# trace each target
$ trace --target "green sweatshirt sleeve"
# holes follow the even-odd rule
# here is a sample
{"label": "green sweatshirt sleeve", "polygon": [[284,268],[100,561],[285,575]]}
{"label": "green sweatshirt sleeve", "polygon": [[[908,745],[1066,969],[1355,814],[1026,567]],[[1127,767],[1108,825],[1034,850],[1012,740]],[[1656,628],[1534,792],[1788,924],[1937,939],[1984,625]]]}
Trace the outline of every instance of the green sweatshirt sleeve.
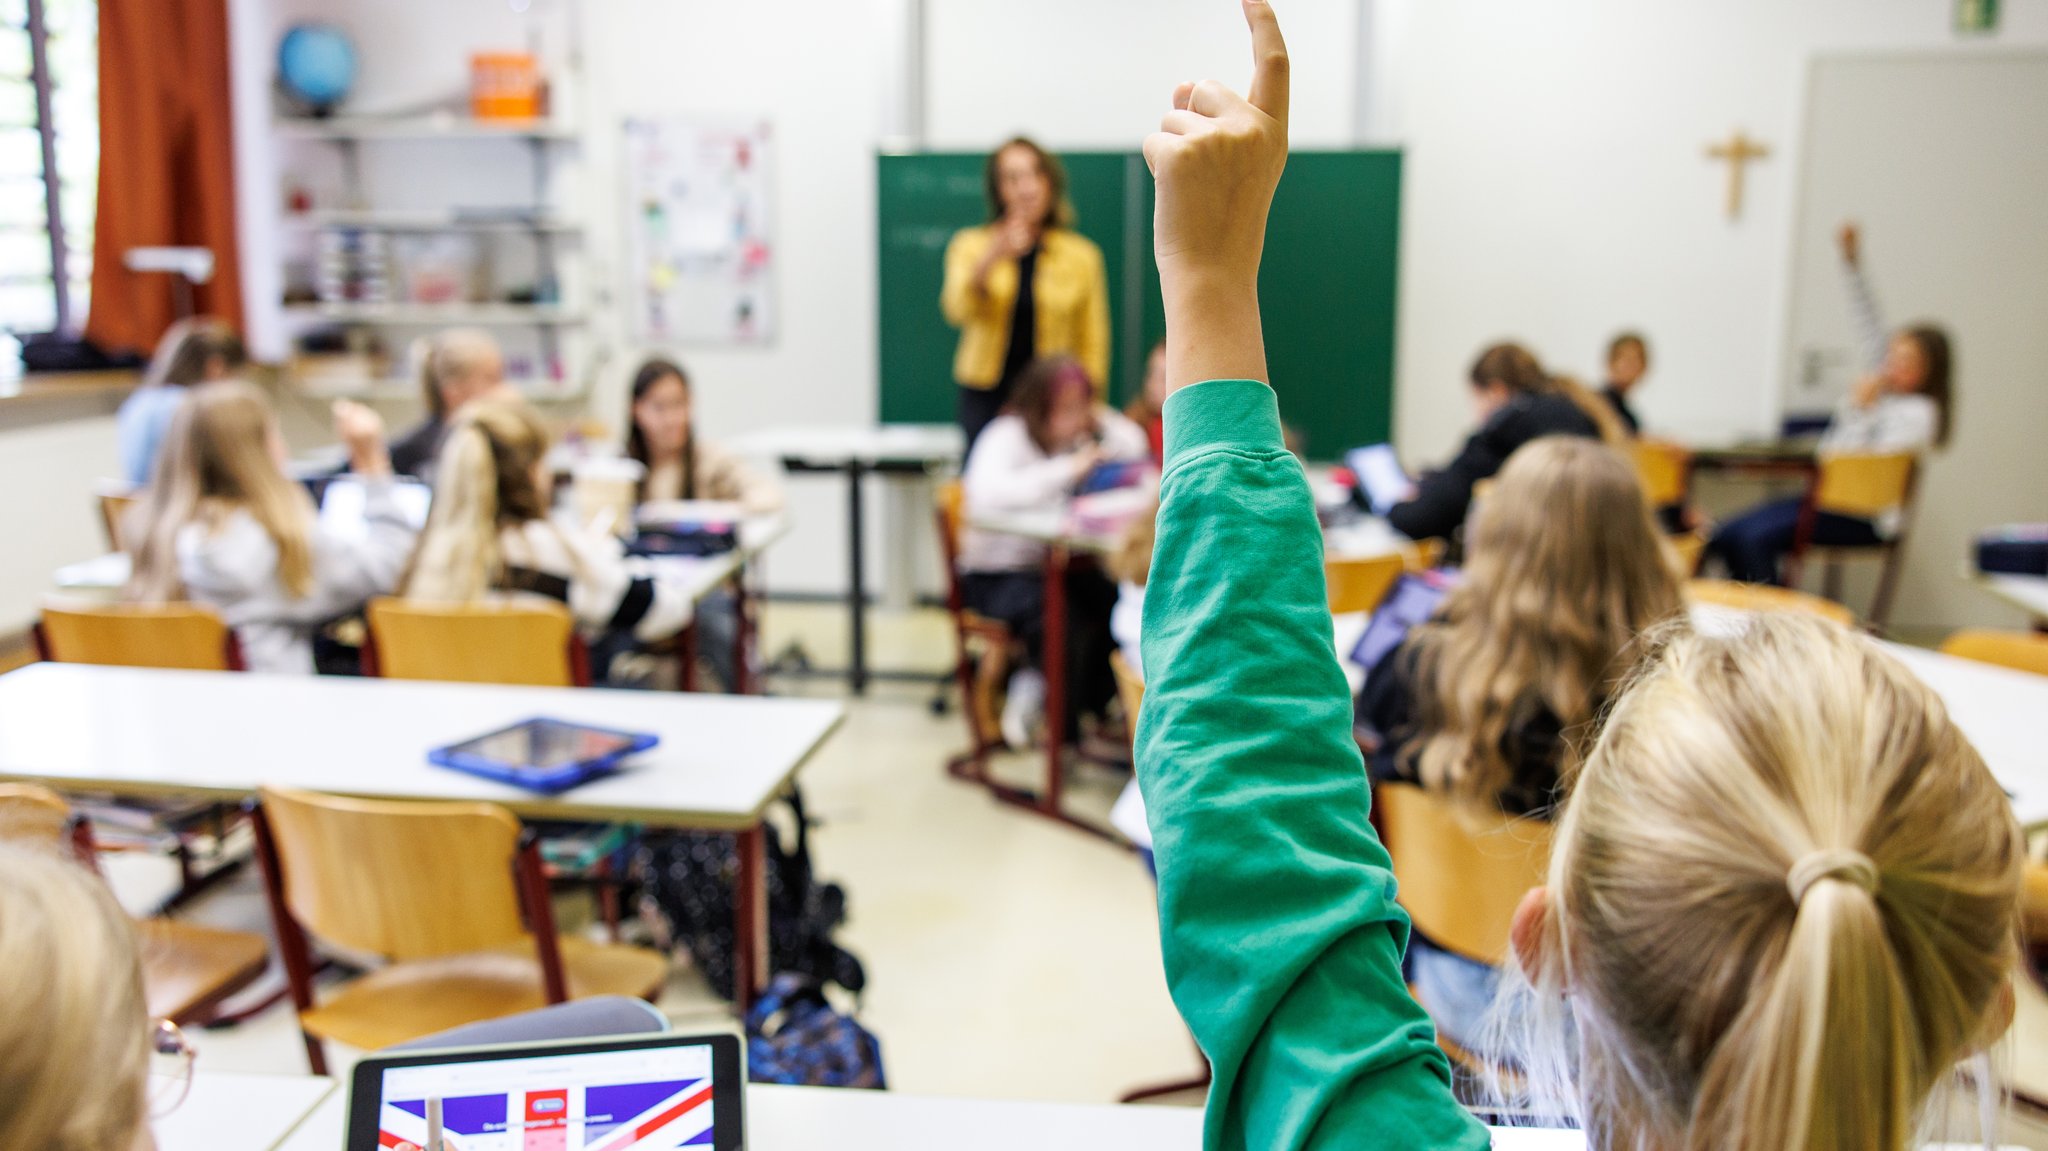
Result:
{"label": "green sweatshirt sleeve", "polygon": [[1349,688],[1335,656],[1323,571],[1323,545],[1305,475],[1285,448],[1273,391],[1256,381],[1213,381],[1181,389],[1165,405],[1167,461],[1143,626],[1143,663],[1150,679],[1138,733],[1138,769],[1155,839],[1165,966],[1173,998],[1214,1068],[1204,1142],[1211,1151],[1384,1147],[1484,1148],[1489,1135],[1455,1100],[1430,1021],[1407,993],[1399,967],[1409,923],[1396,902],[1389,858],[1368,824],[1369,787],[1351,730]]}

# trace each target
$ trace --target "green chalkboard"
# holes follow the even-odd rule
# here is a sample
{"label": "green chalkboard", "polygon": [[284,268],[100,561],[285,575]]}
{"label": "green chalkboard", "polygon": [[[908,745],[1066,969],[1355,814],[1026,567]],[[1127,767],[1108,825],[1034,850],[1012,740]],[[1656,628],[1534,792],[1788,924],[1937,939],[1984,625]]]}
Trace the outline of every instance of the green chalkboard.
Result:
{"label": "green chalkboard", "polygon": [[[1402,155],[1395,151],[1294,152],[1275,199],[1261,276],[1261,296],[1270,368],[1286,420],[1305,436],[1311,457],[1332,460],[1348,448],[1390,436]],[[981,154],[929,153],[878,157],[880,418],[884,422],[951,422],[955,417],[951,363],[958,336],[938,311],[945,248],[955,230],[986,221]],[[1110,285],[1113,353],[1109,394],[1121,401],[1140,382],[1145,356],[1164,328],[1151,236],[1153,185],[1137,153],[1064,153],[1079,230],[1103,248]]]}

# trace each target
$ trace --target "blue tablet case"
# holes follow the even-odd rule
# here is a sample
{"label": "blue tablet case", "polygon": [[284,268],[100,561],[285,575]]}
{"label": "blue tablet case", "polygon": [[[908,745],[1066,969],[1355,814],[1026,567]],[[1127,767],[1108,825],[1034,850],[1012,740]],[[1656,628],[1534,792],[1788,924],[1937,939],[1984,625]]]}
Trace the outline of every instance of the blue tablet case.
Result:
{"label": "blue tablet case", "polygon": [[[556,794],[616,770],[625,758],[658,745],[659,737],[653,734],[623,732],[544,717],[535,717],[490,733],[428,752],[429,763],[510,784],[542,794]],[[601,752],[545,766],[511,761],[489,754],[484,748],[492,740],[527,729],[542,730],[563,734],[583,734],[604,737],[619,742]]]}

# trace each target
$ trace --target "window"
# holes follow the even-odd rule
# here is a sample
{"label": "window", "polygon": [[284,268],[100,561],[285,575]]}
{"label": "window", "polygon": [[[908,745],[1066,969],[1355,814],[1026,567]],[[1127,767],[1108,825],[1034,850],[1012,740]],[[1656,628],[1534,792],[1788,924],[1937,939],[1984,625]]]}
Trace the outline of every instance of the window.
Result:
{"label": "window", "polygon": [[0,329],[18,336],[62,330],[73,333],[83,328],[89,297],[98,160],[97,0],[0,0]]}

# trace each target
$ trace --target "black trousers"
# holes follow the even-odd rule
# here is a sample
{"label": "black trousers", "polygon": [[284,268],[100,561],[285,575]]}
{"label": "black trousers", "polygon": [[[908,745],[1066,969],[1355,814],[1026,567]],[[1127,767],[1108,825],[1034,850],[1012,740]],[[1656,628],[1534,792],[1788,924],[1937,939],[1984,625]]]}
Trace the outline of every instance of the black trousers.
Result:
{"label": "black trousers", "polygon": [[1007,377],[991,389],[978,389],[962,385],[957,387],[957,405],[958,421],[965,436],[965,451],[970,452],[983,429],[999,415],[1014,389],[1014,381]]}
{"label": "black trousers", "polygon": [[[1115,646],[1108,622],[1117,596],[1116,586],[1100,571],[1091,566],[1075,566],[1067,571],[1067,739],[1076,737],[1080,714],[1102,715],[1117,690],[1108,657]],[[1045,631],[1045,580],[1040,572],[969,573],[962,576],[962,594],[967,608],[1004,623],[1025,643],[1032,666],[1042,668]]]}

